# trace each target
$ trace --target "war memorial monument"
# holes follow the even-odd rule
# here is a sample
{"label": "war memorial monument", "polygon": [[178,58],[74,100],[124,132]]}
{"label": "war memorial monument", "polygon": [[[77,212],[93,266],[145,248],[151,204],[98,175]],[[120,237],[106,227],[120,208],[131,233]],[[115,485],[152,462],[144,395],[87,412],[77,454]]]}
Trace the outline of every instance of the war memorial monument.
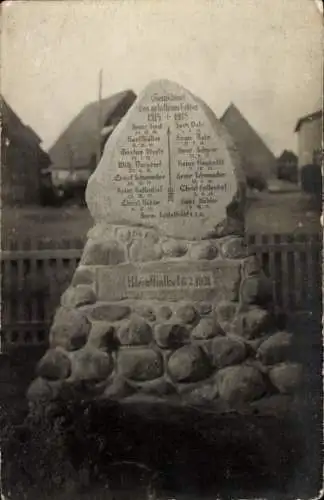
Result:
{"label": "war memorial monument", "polygon": [[[72,397],[100,405],[104,402],[114,402],[128,414],[149,420],[184,425],[188,415],[194,415],[193,422],[209,418],[209,428],[213,428],[211,416],[216,419],[215,429],[220,428],[218,416],[234,418],[245,431],[252,418],[279,420],[296,411],[299,391],[302,384],[302,367],[293,357],[293,334],[279,328],[271,304],[271,286],[256,256],[250,254],[244,242],[244,218],[246,187],[240,154],[228,133],[205,103],[178,84],[158,79],[145,88],[108,140],[100,162],[87,185],[86,202],[94,220],[79,264],[69,287],[63,295],[51,327],[48,350],[38,364],[37,375],[27,392],[31,404],[41,401],[44,406],[60,399]],[[251,435],[261,448],[275,440],[280,441],[284,438],[273,431],[258,433],[256,425]],[[265,453],[270,461],[277,462],[269,447]],[[146,447],[156,447],[156,439]]]}

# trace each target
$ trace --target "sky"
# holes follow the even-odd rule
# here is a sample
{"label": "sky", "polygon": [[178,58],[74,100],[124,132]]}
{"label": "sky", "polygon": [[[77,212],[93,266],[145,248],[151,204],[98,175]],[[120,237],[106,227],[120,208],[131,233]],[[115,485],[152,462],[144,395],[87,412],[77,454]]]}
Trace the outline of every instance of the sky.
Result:
{"label": "sky", "polygon": [[19,1],[4,2],[2,10],[1,59],[1,93],[21,119],[35,130],[42,139],[44,148],[48,149],[64,129],[86,104],[97,99],[99,71],[103,69],[103,98],[127,88],[139,93],[151,80],[160,78],[172,80],[182,85],[205,101],[219,118],[231,102],[235,104],[277,156],[284,149],[296,149],[296,135],[294,129],[298,118],[321,108],[322,76],[323,20],[313,0],[111,0]]}

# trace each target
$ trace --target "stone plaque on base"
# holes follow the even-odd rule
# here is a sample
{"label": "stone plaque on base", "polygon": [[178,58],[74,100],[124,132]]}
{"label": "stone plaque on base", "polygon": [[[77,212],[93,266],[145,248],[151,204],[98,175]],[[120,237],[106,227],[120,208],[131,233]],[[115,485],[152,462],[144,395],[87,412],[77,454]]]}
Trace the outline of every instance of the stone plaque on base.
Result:
{"label": "stone plaque on base", "polygon": [[210,299],[214,301],[231,296],[232,301],[237,299],[240,276],[240,263],[236,261],[225,261],[221,260],[214,262],[157,262],[142,264],[126,264],[115,267],[97,268],[98,299],[106,301],[129,298],[138,299],[171,300],[206,300]]}

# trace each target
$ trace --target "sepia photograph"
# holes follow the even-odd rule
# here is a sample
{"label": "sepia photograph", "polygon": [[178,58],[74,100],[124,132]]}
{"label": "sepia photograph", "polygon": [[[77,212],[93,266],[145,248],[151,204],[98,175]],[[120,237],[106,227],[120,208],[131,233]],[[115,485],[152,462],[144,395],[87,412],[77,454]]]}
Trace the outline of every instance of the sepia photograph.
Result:
{"label": "sepia photograph", "polygon": [[1,137],[0,218],[1,229],[0,390],[0,444],[1,500],[233,500],[237,499],[304,500],[320,498],[323,491],[322,185],[323,153],[323,2],[312,0],[9,0],[1,4],[0,101]]}

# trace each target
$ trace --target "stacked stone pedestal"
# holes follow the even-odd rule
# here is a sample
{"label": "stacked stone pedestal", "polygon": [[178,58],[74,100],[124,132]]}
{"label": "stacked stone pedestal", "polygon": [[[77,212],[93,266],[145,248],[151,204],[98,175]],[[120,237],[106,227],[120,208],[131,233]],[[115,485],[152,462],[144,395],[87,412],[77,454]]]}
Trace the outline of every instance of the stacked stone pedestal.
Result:
{"label": "stacked stone pedestal", "polygon": [[69,287],[63,295],[50,331],[49,348],[37,367],[37,377],[29,388],[28,396],[31,401],[50,401],[61,397],[104,398],[127,402],[143,400],[162,401],[182,405],[207,406],[217,412],[226,412],[237,408],[265,412],[281,412],[289,408],[301,385],[301,367],[294,360],[292,333],[277,330],[275,319],[271,311],[271,284],[264,274],[256,257],[249,254],[241,236],[228,234],[200,241],[179,239],[163,236],[156,230],[130,226],[98,225],[91,230],[80,263]]}
{"label": "stacked stone pedestal", "polygon": [[[296,449],[298,431],[290,432],[299,415],[298,395],[302,378],[301,367],[294,359],[293,334],[279,330],[271,308],[271,285],[255,256],[249,254],[243,238],[246,185],[242,162],[235,143],[207,105],[181,85],[161,79],[146,86],[107,142],[100,163],[88,182],[85,199],[95,223],[89,234],[80,263],[56,313],[50,332],[48,350],[37,366],[37,377],[29,388],[28,397],[31,402],[64,401],[50,406],[55,413],[66,412],[67,420],[81,424],[74,438],[68,437],[76,469],[84,458],[73,456],[73,449],[80,450],[80,434],[85,453],[96,465],[104,442],[103,471],[110,459],[144,462],[164,474],[166,464],[170,464],[173,477],[182,483],[197,472],[200,485],[212,477],[235,483],[237,464],[244,474],[251,468],[251,483],[265,474],[277,475],[278,466],[290,462],[291,449]],[[289,440],[283,438],[288,427]],[[77,404],[65,405],[66,400]]]}

